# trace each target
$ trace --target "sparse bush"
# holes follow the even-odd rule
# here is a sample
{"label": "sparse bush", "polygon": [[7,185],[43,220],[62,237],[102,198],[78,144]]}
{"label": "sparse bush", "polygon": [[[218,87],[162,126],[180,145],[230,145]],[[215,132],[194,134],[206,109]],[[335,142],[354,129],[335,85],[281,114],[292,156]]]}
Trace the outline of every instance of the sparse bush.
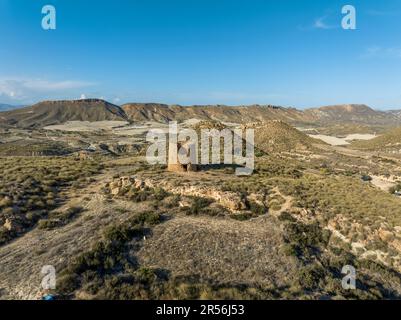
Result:
{"label": "sparse bush", "polygon": [[38,227],[39,229],[48,230],[55,228],[59,226],[60,226],[60,220],[56,219],[43,219],[38,221]]}
{"label": "sparse bush", "polygon": [[249,209],[253,214],[257,216],[265,214],[267,211],[264,206],[260,205],[253,201],[249,201],[248,204]]}
{"label": "sparse bush", "polygon": [[304,288],[308,290],[312,290],[318,287],[319,287],[320,282],[324,280],[327,274],[327,272],[320,266],[316,265],[313,265],[302,268],[299,273],[299,284]]}
{"label": "sparse bush", "polygon": [[159,200],[160,201],[167,197],[168,195],[168,194],[164,189],[160,188],[155,188],[154,191],[154,195],[155,199]]}
{"label": "sparse bush", "polygon": [[194,197],[192,201],[191,205],[187,210],[187,214],[193,215],[197,215],[203,213],[205,213],[205,209],[210,205],[212,201],[206,198]]}
{"label": "sparse bush", "polygon": [[[121,224],[117,224],[107,228],[103,235],[103,240],[93,245],[91,250],[76,257],[60,274],[67,279],[72,279],[73,285],[64,284],[58,289],[59,293],[66,295],[80,287],[89,287],[93,294],[99,289],[100,280],[96,278],[95,274],[107,277],[122,269],[128,263],[127,248],[127,244],[134,239],[138,239],[142,237],[145,232],[146,225],[154,225],[161,222],[161,214],[143,212],[133,217]],[[143,281],[151,279],[151,273],[146,269],[138,270],[138,276],[142,277]],[[104,283],[107,288],[110,285],[110,281],[119,282],[118,278],[109,278]]]}
{"label": "sparse bush", "polygon": [[282,212],[278,218],[280,221],[289,222],[296,222],[296,220],[289,212],[285,211],[286,212]]}
{"label": "sparse bush", "polygon": [[48,230],[63,226],[64,225],[70,222],[76,217],[76,215],[80,213],[83,209],[84,208],[78,207],[71,207],[64,211],[65,212],[60,212],[56,211],[49,214],[49,219],[43,219],[38,222],[38,225],[39,229],[46,229]]}

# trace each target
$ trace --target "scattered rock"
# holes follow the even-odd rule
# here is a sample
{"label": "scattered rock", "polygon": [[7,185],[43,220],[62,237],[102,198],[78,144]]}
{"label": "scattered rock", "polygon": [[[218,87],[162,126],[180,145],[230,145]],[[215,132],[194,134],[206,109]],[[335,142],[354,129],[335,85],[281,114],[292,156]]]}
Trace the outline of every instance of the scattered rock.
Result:
{"label": "scattered rock", "polygon": [[401,252],[401,241],[397,239],[392,242],[391,243],[392,246],[399,252]]}
{"label": "scattered rock", "polygon": [[387,230],[380,228],[378,232],[378,234],[381,240],[385,242],[390,242],[394,240],[394,238],[395,238],[393,233]]}
{"label": "scattered rock", "polygon": [[105,187],[109,189],[111,194],[114,196],[118,195],[123,189],[133,186],[137,186],[138,185],[142,186],[143,185],[142,181],[141,183],[135,179],[136,178],[132,176],[130,177],[125,176],[118,178],[118,179],[106,184]]}
{"label": "scattered rock", "polygon": [[[228,191],[223,191],[211,188],[208,186],[191,186],[185,185],[172,187],[168,182],[156,182],[150,179],[142,179],[134,176],[128,177],[121,177],[109,182],[105,186],[113,196],[119,195],[123,189],[133,186],[138,189],[142,189],[146,187],[151,188],[160,187],[173,194],[176,194],[184,196],[193,196],[203,198],[213,199],[222,206],[228,209],[233,213],[237,213],[246,209],[246,205],[245,201],[239,193]],[[263,195],[253,194],[250,199],[267,208]],[[179,204],[181,207],[190,205],[183,200]]]}
{"label": "scattered rock", "polygon": [[191,203],[187,200],[182,200],[180,201],[179,202],[179,207],[183,208],[188,207],[192,206],[191,205]]}

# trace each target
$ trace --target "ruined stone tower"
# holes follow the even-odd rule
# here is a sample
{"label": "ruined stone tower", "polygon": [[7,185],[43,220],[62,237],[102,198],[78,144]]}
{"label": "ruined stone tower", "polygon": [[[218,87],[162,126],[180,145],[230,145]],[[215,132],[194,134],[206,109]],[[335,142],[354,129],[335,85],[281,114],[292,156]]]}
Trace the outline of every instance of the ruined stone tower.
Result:
{"label": "ruined stone tower", "polygon": [[[193,172],[198,171],[199,168],[198,165],[193,163],[183,164],[180,163],[178,157],[169,152],[168,163],[168,165],[167,170],[173,172]],[[178,152],[181,148],[186,151],[186,155],[189,156],[191,148],[191,144],[187,143],[177,143],[177,154],[179,153]]]}

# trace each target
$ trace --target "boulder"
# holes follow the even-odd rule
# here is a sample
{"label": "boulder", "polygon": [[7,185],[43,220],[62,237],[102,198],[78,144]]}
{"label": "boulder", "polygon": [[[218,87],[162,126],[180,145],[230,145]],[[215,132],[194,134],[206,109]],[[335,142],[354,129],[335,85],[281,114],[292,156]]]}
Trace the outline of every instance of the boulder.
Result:
{"label": "boulder", "polygon": [[399,252],[401,252],[401,241],[397,239],[395,240],[390,244]]}
{"label": "boulder", "polygon": [[143,180],[139,179],[135,179],[134,186],[136,187],[134,188],[141,189],[145,187],[145,182]]}
{"label": "boulder", "polygon": [[395,238],[393,233],[387,230],[380,228],[378,232],[378,234],[381,240],[385,242],[391,242]]}

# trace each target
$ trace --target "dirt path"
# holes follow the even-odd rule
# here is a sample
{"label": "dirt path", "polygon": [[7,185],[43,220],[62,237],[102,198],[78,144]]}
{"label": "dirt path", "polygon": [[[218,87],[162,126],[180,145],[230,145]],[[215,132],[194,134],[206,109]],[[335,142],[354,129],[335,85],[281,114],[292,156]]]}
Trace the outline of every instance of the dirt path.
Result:
{"label": "dirt path", "polygon": [[378,188],[386,192],[389,192],[389,189],[397,184],[395,182],[385,178],[385,177],[376,176],[372,175],[372,179],[371,183]]}
{"label": "dirt path", "polygon": [[275,193],[285,199],[285,201],[282,205],[280,210],[274,212],[275,215],[278,216],[282,213],[286,211],[289,211],[292,207],[293,198],[290,196],[286,196],[280,192],[279,188],[277,187],[276,186],[273,190]]}

